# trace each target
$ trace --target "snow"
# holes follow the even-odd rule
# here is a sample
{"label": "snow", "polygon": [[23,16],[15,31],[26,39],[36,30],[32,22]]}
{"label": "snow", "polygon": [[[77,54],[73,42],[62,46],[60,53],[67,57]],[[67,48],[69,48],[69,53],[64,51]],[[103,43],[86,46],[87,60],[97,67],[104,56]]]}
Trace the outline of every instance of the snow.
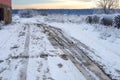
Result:
{"label": "snow", "polygon": [[[79,72],[77,68],[74,68],[74,67],[73,63],[69,60],[70,61],[65,61],[62,59],[58,57],[53,57],[55,58],[49,57],[50,71],[51,69],[50,73],[52,73],[53,78],[56,80],[86,80],[83,75]],[[60,68],[57,66],[55,66],[59,64],[62,64],[63,66],[64,67]]]}
{"label": "snow", "polygon": [[[85,80],[85,78],[82,74],[75,66],[70,60],[67,61],[60,58],[59,54],[63,54],[63,53],[64,52],[59,49],[55,49],[49,41],[47,35],[46,36],[38,26],[33,24],[37,23],[41,23],[37,20],[41,17],[28,18],[30,19],[25,18],[21,18],[17,16],[14,16],[13,19],[13,23],[4,27],[1,31],[0,29],[0,34],[1,38],[0,39],[0,51],[1,57],[0,55],[0,60],[3,60],[2,64],[0,61],[0,79],[5,80],[45,80],[43,79],[50,80]],[[53,55],[53,57],[51,56],[49,56],[45,58],[39,57],[43,54]],[[64,66],[61,68],[59,68],[58,64],[62,64]],[[57,52],[58,54],[56,54]]]}
{"label": "snow", "polygon": [[[94,25],[88,24],[86,24],[83,20],[83,22],[79,24],[73,23],[63,22],[65,23],[61,22],[57,22],[51,20],[51,22],[46,22],[46,24],[56,27],[57,27],[61,29],[70,36],[73,37],[83,43],[88,46],[93,50],[94,50],[95,54],[89,54],[94,61],[98,63],[102,66],[103,66],[103,69],[114,78],[116,79],[120,79],[120,75],[117,71],[117,70],[120,71],[120,54],[119,50],[120,46],[120,30],[115,28],[101,25],[97,24],[92,24]],[[75,19],[78,17],[73,18]],[[59,21],[59,19],[57,20]]]}
{"label": "snow", "polygon": [[[24,80],[26,77],[26,80],[41,80],[45,79],[50,80],[86,80],[86,79],[83,75],[69,59],[68,60],[64,60],[58,55],[63,54],[64,54],[62,50],[58,48],[54,48],[53,46],[48,39],[47,35],[43,33],[42,29],[41,29],[34,24],[39,23],[37,24],[43,23],[55,27],[59,28],[63,30],[65,34],[78,40],[86,45],[92,50],[95,52],[93,53],[89,53],[88,56],[94,61],[100,65],[101,65],[105,72],[110,75],[113,79],[115,79],[119,80],[120,78],[120,54],[119,50],[120,46],[120,30],[115,28],[101,25],[97,24],[87,24],[84,22],[86,16],[70,15],[55,15],[41,16],[37,16],[30,18],[21,18],[17,15],[16,14],[13,18],[13,23],[4,27],[0,32],[0,37],[1,35],[0,42],[0,61],[3,60],[2,64],[1,62],[0,64],[0,79],[7,80]],[[43,58],[39,56],[43,54],[46,54],[50,56]],[[8,59],[12,56],[13,57],[17,56],[20,58],[16,59]],[[21,58],[25,56],[28,57],[27,59]],[[96,76],[91,72],[92,75],[96,77],[97,80],[98,80]],[[1,73],[1,71],[5,69],[6,70]]]}
{"label": "snow", "polygon": [[[42,77],[47,79],[54,78],[52,79],[59,80],[85,80],[85,79],[82,74],[78,71],[70,60],[68,61],[66,61],[62,59],[58,56],[57,57],[55,56],[56,57],[52,56],[54,57],[49,56],[48,58],[44,59],[31,59],[30,57],[29,62],[31,63],[27,63],[31,65],[28,65],[28,73],[32,73],[33,74],[28,74],[28,79],[26,80],[36,80],[36,79],[35,75],[34,77],[31,75],[36,74],[38,78],[40,78],[40,80],[42,80]],[[39,55],[44,53],[50,55],[55,55],[57,54],[50,51],[54,51],[58,53],[59,54],[61,54],[62,51],[57,50],[59,49],[56,50],[51,44],[48,40],[46,35],[40,32],[41,30],[39,28],[35,28],[37,27],[33,25],[31,28],[31,36],[30,51],[30,56],[39,56]],[[37,68],[35,67],[39,68],[37,70],[39,69],[40,69],[40,73],[36,72],[36,73],[34,71],[34,74],[31,70],[36,71],[35,69]],[[63,66],[63,68],[60,68],[57,66],[60,62]],[[41,66],[42,64],[44,66]],[[35,65],[36,65],[36,66],[32,66]],[[36,45],[33,45],[34,44]],[[40,68],[41,67],[41,70]],[[43,76],[44,74],[44,77]]]}
{"label": "snow", "polygon": [[[1,53],[0,59],[5,59],[3,58],[8,57],[9,54],[11,54],[11,50],[10,52],[11,47],[12,47],[17,44],[17,42],[16,38],[18,38],[18,35],[19,31],[18,30],[20,29],[17,30],[18,27],[15,27],[15,25],[9,25],[5,27],[4,25],[4,29],[0,30],[0,37],[1,35],[0,42],[0,55]],[[19,26],[19,24],[17,25]],[[14,34],[15,33],[17,34]],[[3,34],[4,34],[4,35],[3,36]],[[22,40],[22,39],[21,38],[21,40]],[[11,46],[11,44],[12,44],[12,45]],[[6,52],[5,53],[5,51],[6,51]],[[6,57],[6,55],[7,55],[7,56]]]}

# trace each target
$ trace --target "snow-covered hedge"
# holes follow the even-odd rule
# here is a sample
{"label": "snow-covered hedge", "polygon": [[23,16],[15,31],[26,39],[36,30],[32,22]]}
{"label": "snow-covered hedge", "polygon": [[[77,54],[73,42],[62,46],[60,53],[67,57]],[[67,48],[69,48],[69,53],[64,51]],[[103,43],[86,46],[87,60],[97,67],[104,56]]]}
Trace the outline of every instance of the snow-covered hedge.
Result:
{"label": "snow-covered hedge", "polygon": [[86,22],[91,24],[95,23],[93,24],[98,24],[100,19],[100,17],[95,15],[91,16],[87,16],[86,18]]}
{"label": "snow-covered hedge", "polygon": [[86,22],[91,24],[92,22],[92,16],[87,16],[86,18]]}
{"label": "snow-covered hedge", "polygon": [[100,21],[100,17],[96,15],[93,15],[93,23],[98,24]]}
{"label": "snow-covered hedge", "polygon": [[85,21],[87,22],[85,23],[96,24],[101,24],[107,26],[112,26],[118,28],[120,28],[120,15],[116,14],[114,15],[91,15],[90,17],[90,15],[86,17]]}
{"label": "snow-covered hedge", "polygon": [[38,13],[43,16],[47,16],[49,14],[45,11],[42,11]]}
{"label": "snow-covered hedge", "polygon": [[115,16],[113,22],[113,26],[119,29],[120,27],[120,15],[116,15],[118,16]]}
{"label": "snow-covered hedge", "polygon": [[104,15],[106,14],[100,15],[95,14],[97,15],[83,15],[85,16],[81,15],[83,16],[79,15],[71,15],[59,14],[55,14],[53,15],[48,15],[45,17],[45,21],[48,22],[52,22],[65,23],[65,22],[70,23],[75,23],[79,24],[84,22],[92,24],[101,24],[107,26],[112,26],[118,28],[120,28],[120,15],[116,14],[110,15]]}
{"label": "snow-covered hedge", "polygon": [[36,13],[32,10],[20,10],[18,13],[20,17],[25,18],[29,18],[34,16],[35,14]]}
{"label": "snow-covered hedge", "polygon": [[50,22],[54,22],[65,23],[63,22],[72,23],[80,23],[85,21],[85,16],[73,15],[59,14],[56,14],[52,15],[48,15],[45,19],[45,21]]}
{"label": "snow-covered hedge", "polygon": [[103,17],[102,19],[101,17],[100,24],[108,26],[112,26],[113,22],[113,20],[110,16],[109,18],[107,17]]}

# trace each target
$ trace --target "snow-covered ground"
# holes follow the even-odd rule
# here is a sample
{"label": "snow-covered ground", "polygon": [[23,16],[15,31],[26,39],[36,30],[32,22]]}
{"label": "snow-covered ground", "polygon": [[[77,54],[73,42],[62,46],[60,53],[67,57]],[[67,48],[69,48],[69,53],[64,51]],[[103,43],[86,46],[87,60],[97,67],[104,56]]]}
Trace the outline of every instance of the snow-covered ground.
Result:
{"label": "snow-covered ground", "polygon": [[[85,21],[85,17],[87,16],[67,15],[54,15],[42,16],[38,16],[31,18],[20,18],[17,15],[13,17],[13,21],[12,24],[6,26],[2,26],[3,28],[0,32],[0,80],[86,80],[85,76],[80,72],[72,62],[70,59],[66,60],[62,59],[59,55],[64,53],[61,49],[57,49],[53,47],[53,46],[48,39],[48,36],[45,34],[43,32],[40,28],[33,24],[39,23],[37,24],[39,24],[43,23],[49,25],[62,29],[64,33],[71,37],[75,38],[75,39],[89,47],[93,52],[94,53],[89,53],[88,56],[96,63],[101,66],[101,67],[105,72],[106,73],[114,79],[120,80],[120,54],[119,50],[120,46],[120,30],[115,28],[101,25],[97,24],[86,24]],[[43,55],[43,54],[47,54],[47,57]],[[48,55],[52,55],[53,56],[48,56]]]}
{"label": "snow-covered ground", "polygon": [[[107,73],[111,76],[116,79],[120,79],[120,50],[119,52],[120,46],[120,30],[112,27],[110,26],[105,26],[97,24],[86,24],[84,21],[85,21],[83,17],[81,17],[81,19],[83,19],[83,22],[80,21],[82,20],[79,20],[78,19],[80,19],[80,18],[76,16],[74,16],[74,20],[73,17],[66,16],[69,17],[71,19],[72,17],[73,21],[77,19],[78,20],[81,23],[72,23],[65,21],[66,22],[59,22],[61,19],[61,21],[65,20],[57,17],[59,16],[56,17],[52,17],[52,19],[48,16],[49,20],[48,20],[47,24],[52,26],[57,27],[61,29],[66,33],[72,37],[73,37],[86,45],[91,48],[94,52],[93,54],[89,54],[94,61],[100,64]],[[58,23],[57,21],[55,22],[53,21],[58,19]],[[66,21],[66,17],[65,18]],[[54,20],[53,19],[54,18]]]}
{"label": "snow-covered ground", "polygon": [[59,49],[55,49],[49,41],[47,37],[48,36],[44,34],[40,28],[33,24],[33,23],[37,23],[37,19],[36,18],[26,19],[21,19],[17,17],[14,17],[13,22],[12,24],[6,26],[2,26],[3,28],[4,29],[0,30],[0,37],[1,35],[0,42],[0,80],[85,80],[85,78],[82,74],[69,59],[67,60],[65,60],[58,55],[63,54],[65,54]]}

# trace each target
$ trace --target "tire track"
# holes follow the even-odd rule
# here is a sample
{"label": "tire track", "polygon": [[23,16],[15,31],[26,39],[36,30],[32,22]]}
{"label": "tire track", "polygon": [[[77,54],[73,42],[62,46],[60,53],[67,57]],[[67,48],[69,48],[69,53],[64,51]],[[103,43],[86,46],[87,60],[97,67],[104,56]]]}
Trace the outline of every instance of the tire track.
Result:
{"label": "tire track", "polygon": [[48,54],[44,51],[46,50],[46,43],[45,39],[46,39],[42,32],[40,31],[40,27],[39,29],[36,25],[29,25],[33,27],[30,28],[30,34],[31,32],[30,38],[29,53],[29,57],[28,57],[29,59],[27,71],[27,80],[51,80],[49,79],[51,76],[49,70],[48,62],[48,58],[46,57],[41,57],[42,53],[43,55]]}
{"label": "tire track", "polygon": [[[20,70],[18,71],[20,71],[19,75],[20,75],[18,79],[19,80],[26,80],[27,78],[27,68],[29,60],[29,58],[24,58],[20,61],[22,62],[21,65],[22,63]],[[29,50],[30,36],[30,25],[26,24],[26,26],[28,30],[27,29],[27,34],[25,42],[24,51],[21,55],[22,56],[28,56],[29,54]]]}
{"label": "tire track", "polygon": [[81,49],[81,46],[83,47],[87,47],[86,46],[78,45],[74,44],[74,41],[73,43],[72,39],[69,38],[62,33],[62,30],[58,29],[59,28],[54,28],[50,26],[48,26],[44,24],[37,24],[37,26],[41,28],[45,34],[47,34],[50,41],[52,45],[56,48],[60,48],[64,53],[68,55],[69,59],[71,60],[81,73],[85,76],[87,80],[112,80],[95,62],[90,59],[86,52]]}
{"label": "tire track", "polygon": [[[27,38],[29,38],[29,30],[28,25],[25,24],[24,26],[22,25],[19,26],[15,29],[17,30],[13,32],[15,32],[14,35],[16,36],[10,37],[12,38],[8,41],[11,41],[7,43],[9,44],[13,44],[9,46],[5,45],[4,44],[5,49],[7,46],[8,50],[9,48],[11,52],[10,56],[9,54],[8,57],[5,58],[1,64],[0,62],[0,69],[2,72],[0,74],[0,80],[25,80],[26,76],[24,75],[26,71],[25,72],[26,68],[25,66],[27,66],[26,64],[28,63],[28,59],[27,61],[25,57],[24,59],[22,58],[16,57],[19,56],[23,55],[23,58],[25,54],[29,52],[25,51],[30,49],[27,47],[29,46],[29,42],[25,42],[28,40],[29,41]],[[25,30],[25,34],[20,36],[19,37],[21,31],[22,33],[23,29],[23,28],[28,28],[27,29],[27,30],[25,29],[24,32]],[[15,44],[20,45],[19,47],[15,48],[14,49],[14,45],[17,45]],[[13,40],[13,41],[10,40],[14,39]],[[18,41],[21,40],[20,42]],[[5,76],[8,75],[7,77]],[[26,43],[26,46],[25,44]]]}

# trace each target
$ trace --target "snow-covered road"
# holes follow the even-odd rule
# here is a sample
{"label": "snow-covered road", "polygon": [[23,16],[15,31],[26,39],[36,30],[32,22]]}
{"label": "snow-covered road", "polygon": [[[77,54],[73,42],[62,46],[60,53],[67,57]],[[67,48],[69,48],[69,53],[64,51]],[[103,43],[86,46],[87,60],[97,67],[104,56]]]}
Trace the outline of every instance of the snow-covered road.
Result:
{"label": "snow-covered road", "polygon": [[[62,50],[58,48],[54,48],[48,39],[48,37],[47,35],[43,33],[42,29],[36,25],[32,24],[23,24],[15,23],[15,24],[4,28],[5,32],[4,36],[0,35],[3,37],[7,37],[2,40],[1,39],[1,44],[5,44],[1,46],[0,51],[1,56],[0,57],[0,80],[86,80],[86,79],[83,75],[75,66],[70,60],[68,57],[65,61],[64,56],[62,57],[61,58],[62,54],[64,54]],[[0,33],[3,32],[1,29]],[[4,42],[5,40],[6,42],[6,43]],[[10,31],[11,33],[8,32]],[[10,39],[8,38],[11,37]]]}
{"label": "snow-covered road", "polygon": [[[0,66],[0,79],[3,80],[110,80],[110,79],[98,66],[98,65],[93,62],[82,49],[82,48],[86,48],[86,46],[81,44],[76,40],[64,34],[61,29],[50,27],[52,26],[48,26],[45,24],[26,24],[16,23],[13,25],[5,28],[2,30],[6,30],[5,33],[6,32],[4,36],[7,36],[4,40],[0,40],[3,41],[5,40],[7,43],[2,46],[1,47],[1,54],[5,56],[1,56],[0,61],[1,61]],[[11,33],[7,32],[7,30],[9,30],[14,33]],[[4,49],[8,50],[8,52],[7,53]],[[13,37],[12,38],[8,40],[9,37]],[[8,37],[7,35],[9,34],[10,34]],[[5,43],[5,42],[1,42],[1,43]]]}
{"label": "snow-covered road", "polygon": [[99,66],[92,61],[88,56],[89,51],[90,52],[93,53],[87,46],[81,43],[73,38],[70,37],[64,33],[61,29],[52,27],[53,26],[48,26],[44,24],[45,25],[41,24],[38,24],[39,27],[42,27],[44,34],[45,32],[48,36],[48,38],[54,47],[57,48],[61,49],[74,64],[78,69],[84,76],[87,80],[110,80],[110,78],[104,73],[105,72],[101,70]]}
{"label": "snow-covered road", "polygon": [[[13,19],[13,23],[4,27],[0,32],[0,80],[113,80],[111,79],[119,80],[120,78],[120,67],[119,65],[120,61],[118,47],[119,47],[119,42],[117,42],[118,44],[114,43],[108,43],[106,39],[106,41],[104,41],[95,37],[99,35],[97,31],[92,32],[93,25],[86,24],[82,23],[81,24],[69,23],[48,22],[44,21],[44,17],[39,16],[41,17],[27,18],[19,18]],[[118,35],[117,37],[118,39],[115,41],[119,41],[119,37]],[[114,38],[111,38],[110,41],[113,41]],[[112,47],[109,46],[112,45]]]}

